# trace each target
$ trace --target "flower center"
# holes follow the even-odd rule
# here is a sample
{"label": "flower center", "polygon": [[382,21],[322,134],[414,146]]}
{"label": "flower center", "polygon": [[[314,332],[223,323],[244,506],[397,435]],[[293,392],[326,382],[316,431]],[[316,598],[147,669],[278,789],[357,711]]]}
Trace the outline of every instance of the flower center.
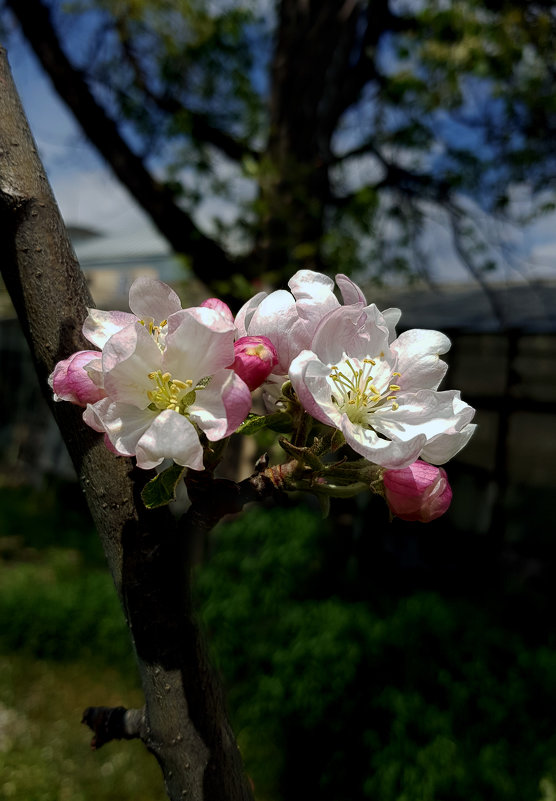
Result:
{"label": "flower center", "polygon": [[399,384],[393,383],[393,379],[401,377],[399,372],[390,372],[384,369],[383,354],[376,358],[366,358],[362,360],[345,358],[340,365],[332,365],[329,377],[333,382],[332,400],[342,412],[346,414],[352,422],[358,424],[369,425],[368,416],[376,411],[388,401],[392,402],[391,410],[399,409],[396,393],[400,388]]}
{"label": "flower center", "polygon": [[188,407],[195,401],[196,395],[196,390],[203,387],[192,388],[193,383],[191,379],[187,379],[185,382],[177,379],[173,379],[169,372],[163,373],[159,370],[148,374],[148,378],[154,382],[155,388],[147,392],[150,402],[150,407],[153,411],[169,409],[185,415]]}
{"label": "flower center", "polygon": [[163,351],[167,324],[167,320],[163,320],[157,325],[155,325],[153,320],[148,321],[144,320],[139,320],[139,323],[145,327],[153,337],[158,345]]}

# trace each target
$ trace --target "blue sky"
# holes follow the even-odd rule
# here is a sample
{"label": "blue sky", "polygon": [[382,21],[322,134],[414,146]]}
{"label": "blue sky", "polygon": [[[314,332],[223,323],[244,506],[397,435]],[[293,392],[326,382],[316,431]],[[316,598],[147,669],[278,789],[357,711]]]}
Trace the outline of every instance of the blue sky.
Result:
{"label": "blue sky", "polygon": [[59,99],[33,53],[19,35],[15,34],[11,41],[8,53],[11,69],[45,168],[58,203],[67,223],[89,227],[104,233],[132,234],[140,229],[149,234],[150,243],[156,252],[168,247],[130,195],[113,176],[111,171],[89,143],[71,114]]}
{"label": "blue sky", "polygon": [[[113,176],[110,170],[86,139],[70,113],[56,95],[30,48],[17,33],[10,40],[9,55],[10,65],[44,164],[57,200],[67,223],[92,228],[108,236],[117,238],[124,249],[127,241],[144,250],[145,254],[159,254],[168,252],[168,246],[129,194]],[[500,232],[502,240],[511,247],[514,266],[501,269],[495,278],[499,280],[519,280],[520,276],[547,278],[556,278],[556,214],[540,219],[524,231],[509,229]],[[426,249],[431,253],[432,275],[437,281],[467,281],[469,276],[451,251],[449,234],[439,219],[431,219],[425,237]]]}

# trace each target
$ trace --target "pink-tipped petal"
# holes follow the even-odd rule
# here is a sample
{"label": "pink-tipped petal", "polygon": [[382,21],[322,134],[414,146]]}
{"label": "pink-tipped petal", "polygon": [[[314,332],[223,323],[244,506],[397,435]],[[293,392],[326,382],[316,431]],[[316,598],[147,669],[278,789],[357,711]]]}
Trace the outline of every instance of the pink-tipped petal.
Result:
{"label": "pink-tipped petal", "polygon": [[223,369],[213,375],[205,388],[196,391],[196,399],[190,408],[191,419],[202,429],[210,441],[216,441],[228,436],[235,431],[245,419],[251,408],[252,399],[250,390],[242,379],[230,369]]}
{"label": "pink-tipped petal", "polygon": [[106,397],[104,389],[93,382],[85,369],[90,362],[98,360],[100,353],[96,351],[77,351],[64,361],[59,361],[49,379],[49,383],[53,390],[55,401],[65,400],[84,407]]}
{"label": "pink-tipped petal", "polygon": [[232,323],[234,322],[233,314],[231,310],[227,304],[221,300],[217,298],[208,298],[200,304],[201,307],[210,308],[218,312],[228,321]]}
{"label": "pink-tipped petal", "polygon": [[252,391],[262,385],[273,371],[278,362],[278,354],[272,342],[266,336],[244,336],[234,342],[235,359],[231,367],[243,380]]}
{"label": "pink-tipped petal", "polygon": [[388,470],[384,472],[383,480],[386,499],[392,514],[405,520],[412,521],[429,522],[439,517],[446,512],[450,505],[452,497],[452,491],[445,470],[417,459],[417,461],[402,470]]}

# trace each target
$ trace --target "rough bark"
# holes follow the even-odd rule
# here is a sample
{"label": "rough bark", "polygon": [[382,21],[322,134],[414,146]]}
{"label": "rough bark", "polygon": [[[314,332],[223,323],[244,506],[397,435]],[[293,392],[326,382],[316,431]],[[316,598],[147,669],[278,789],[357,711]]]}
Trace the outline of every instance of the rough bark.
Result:
{"label": "rough bark", "polygon": [[[134,642],[146,702],[143,740],[161,764],[168,795],[172,801],[248,801],[253,798],[225,712],[220,686],[209,665],[204,644],[193,615],[187,559],[187,531],[179,531],[167,509],[147,511],[138,495],[149,474],[133,468],[130,460],[113,456],[104,446],[100,436],[83,424],[79,409],[66,403],[53,403],[46,382],[57,360],[89,345],[82,339],[81,324],[92,302],[47,181],[13,84],[4,50],[0,48],[0,230],[2,241],[2,274],[17,311],[35,361],[38,377],[61,429],[97,527]],[[195,504],[189,518],[194,523],[204,518]],[[224,503],[220,513],[230,510]]]}
{"label": "rough bark", "polygon": [[271,92],[269,114],[269,137],[262,163],[260,193],[262,213],[254,257],[268,272],[299,268],[322,269],[322,243],[326,225],[326,210],[335,203],[329,169],[335,160],[332,153],[332,140],[344,112],[359,99],[363,89],[368,82],[379,77],[375,69],[374,54],[377,42],[392,21],[386,0],[366,4],[356,0],[335,0],[325,3],[314,0],[282,0],[279,6],[279,17],[271,69]]}

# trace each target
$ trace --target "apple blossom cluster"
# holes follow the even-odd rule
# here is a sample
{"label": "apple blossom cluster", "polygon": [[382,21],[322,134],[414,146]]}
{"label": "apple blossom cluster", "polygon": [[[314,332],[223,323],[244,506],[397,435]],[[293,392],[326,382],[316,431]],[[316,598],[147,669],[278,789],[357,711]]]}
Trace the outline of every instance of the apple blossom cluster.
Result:
{"label": "apple blossom cluster", "polygon": [[[135,457],[138,466],[150,470],[168,459],[184,469],[203,470],[205,453],[211,442],[226,440],[233,432],[252,433],[265,427],[292,435],[279,440],[284,450],[300,464],[292,487],[340,497],[369,487],[384,496],[392,513],[404,519],[428,521],[442,514],[450,504],[451,492],[444,469],[438,467],[457,453],[474,434],[473,411],[456,390],[437,390],[448,366],[439,357],[450,349],[450,340],[438,331],[415,329],[397,335],[396,326],[402,313],[397,309],[379,310],[346,275],[337,275],[335,281],[322,274],[302,269],[289,281],[289,289],[254,295],[234,317],[226,303],[211,297],[199,306],[182,309],[178,296],[167,284],[143,277],[133,282],[129,297],[130,313],[90,309],[82,333],[95,349],[80,351],[57,364],[49,380],[56,400],[66,400],[84,407],[83,420],[104,436],[107,447],[117,455]],[[251,413],[253,391],[259,389],[267,414]]]}

